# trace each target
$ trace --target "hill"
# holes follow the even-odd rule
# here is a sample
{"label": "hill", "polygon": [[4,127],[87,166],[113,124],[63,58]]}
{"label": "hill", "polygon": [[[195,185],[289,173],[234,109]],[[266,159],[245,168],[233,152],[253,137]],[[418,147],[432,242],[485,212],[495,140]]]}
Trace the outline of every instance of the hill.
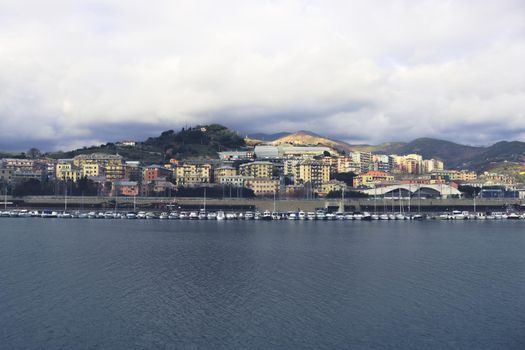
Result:
{"label": "hill", "polygon": [[353,149],[351,145],[347,143],[341,141],[330,139],[308,131],[301,130],[297,132],[281,137],[269,143],[276,145],[284,144],[305,145],[317,145],[329,147],[336,150],[341,151],[349,152]]}
{"label": "hill", "polygon": [[137,143],[134,147],[124,146],[113,143],[108,143],[103,145],[83,148],[67,152],[56,152],[47,154],[53,158],[71,158],[79,154],[98,153],[119,154],[129,160],[139,160],[146,164],[161,163],[173,158],[180,159],[203,158],[216,158],[219,151],[235,149],[245,146],[245,142],[242,137],[222,125],[212,124],[187,128],[177,132],[173,130],[163,131],[159,137],[150,137],[146,141]]}
{"label": "hill", "polygon": [[278,133],[269,134],[263,133],[258,133],[248,134],[247,137],[249,139],[258,140],[262,142],[265,142],[274,141],[280,138],[287,136],[291,134],[290,132],[280,132]]}

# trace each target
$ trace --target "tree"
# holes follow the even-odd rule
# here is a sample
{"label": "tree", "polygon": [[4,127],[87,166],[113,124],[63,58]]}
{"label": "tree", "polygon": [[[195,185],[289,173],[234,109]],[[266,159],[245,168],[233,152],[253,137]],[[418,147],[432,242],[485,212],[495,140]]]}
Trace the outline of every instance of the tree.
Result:
{"label": "tree", "polygon": [[354,172],[347,172],[345,173],[339,173],[335,174],[334,178],[337,180],[342,181],[349,186],[353,186],[353,180],[356,175]]}
{"label": "tree", "polygon": [[40,150],[34,147],[27,151],[26,156],[31,159],[35,159],[40,157],[41,155],[41,154]]}

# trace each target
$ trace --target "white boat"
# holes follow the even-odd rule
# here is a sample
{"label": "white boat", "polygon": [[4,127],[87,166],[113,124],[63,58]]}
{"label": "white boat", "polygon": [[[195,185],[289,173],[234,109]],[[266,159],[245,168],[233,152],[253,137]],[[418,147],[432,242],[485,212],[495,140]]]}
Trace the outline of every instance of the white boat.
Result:
{"label": "white boat", "polygon": [[294,212],[289,212],[287,216],[288,221],[289,220],[293,220],[292,221],[299,219],[297,217],[297,214]]}
{"label": "white boat", "polygon": [[153,212],[147,212],[146,215],[146,219],[158,219],[158,216]]}
{"label": "white boat", "polygon": [[396,215],[394,214],[388,214],[389,221],[390,220],[396,220]]}
{"label": "white boat", "polygon": [[146,212],[142,211],[139,211],[137,214],[137,219],[146,219]]}
{"label": "white boat", "polygon": [[344,220],[345,218],[345,214],[341,212],[338,212],[334,215],[336,215],[336,219],[339,220]]}
{"label": "white boat", "polygon": [[189,214],[189,218],[190,220],[194,220],[199,219],[199,217],[198,212],[194,211],[191,211]]}
{"label": "white boat", "polygon": [[326,213],[326,220],[335,220],[336,218],[336,214],[332,213]]}
{"label": "white boat", "polygon": [[272,220],[280,220],[280,216],[279,213],[275,212],[272,212],[271,216]]}
{"label": "white boat", "polygon": [[174,211],[172,213],[171,211],[168,217],[169,220],[174,220],[179,219],[179,215],[178,212]]}
{"label": "white boat", "polygon": [[207,220],[208,218],[207,214],[205,210],[200,210],[198,214],[198,219],[201,220]]}
{"label": "white boat", "polygon": [[258,211],[257,210],[254,214],[254,220],[260,220],[262,218],[262,214]]}
{"label": "white boat", "polygon": [[43,218],[57,218],[58,214],[57,212],[48,210],[43,210],[41,216]]}
{"label": "white boat", "polygon": [[261,219],[264,220],[272,220],[272,215],[270,211],[269,210],[265,210],[262,215]]}
{"label": "white boat", "polygon": [[306,218],[306,214],[305,212],[301,210],[302,211],[299,211],[298,215],[298,219],[301,220],[305,220]]}
{"label": "white boat", "polygon": [[18,216],[24,218],[31,217],[31,213],[27,210],[23,209],[24,210],[20,210]]}
{"label": "white boat", "polygon": [[412,220],[422,220],[423,218],[424,217],[420,214],[416,214],[412,216]]}
{"label": "white boat", "polygon": [[362,215],[362,220],[367,221],[373,220],[372,219],[372,215],[368,212],[363,212]]}
{"label": "white boat", "polygon": [[189,213],[185,211],[181,211],[179,214],[179,219],[183,220],[188,219],[189,219]]}
{"label": "white boat", "polygon": [[326,213],[324,211],[320,210],[318,210],[317,212],[316,210],[315,216],[316,214],[316,219],[319,220],[326,220],[327,216],[326,218]]}
{"label": "white boat", "polygon": [[213,212],[209,212],[207,215],[207,219],[210,220],[216,220],[217,218],[217,213]]}
{"label": "white boat", "polygon": [[167,212],[163,212],[159,215],[159,219],[164,220],[170,219],[169,218],[169,214]]}
{"label": "white boat", "polygon": [[225,220],[226,218],[224,211],[221,210],[217,212],[217,217],[215,218],[219,221]]}
{"label": "white boat", "polygon": [[380,214],[379,217],[380,220],[389,220],[389,218],[388,214]]}
{"label": "white boat", "polygon": [[456,210],[452,212],[452,215],[454,220],[465,220],[466,218],[463,212],[460,211],[456,211]]}
{"label": "white boat", "polygon": [[395,213],[395,219],[398,220],[404,220],[406,219],[405,215],[401,213],[397,213],[396,215]]}
{"label": "white boat", "polygon": [[360,213],[355,213],[353,214],[354,220],[361,220],[363,219],[363,215]]}
{"label": "white boat", "polygon": [[250,220],[254,219],[254,213],[250,211],[246,211],[248,212],[245,212],[244,219],[246,220]]}
{"label": "white boat", "polygon": [[510,220],[518,220],[520,219],[520,215],[516,214],[518,213],[513,212],[508,214],[507,215],[507,219]]}
{"label": "white boat", "polygon": [[371,217],[372,220],[379,220],[379,215],[375,214],[372,214]]}
{"label": "white boat", "polygon": [[307,219],[310,220],[316,220],[316,213],[314,212],[308,212],[306,215]]}
{"label": "white boat", "polygon": [[227,214],[226,212],[226,219],[229,220],[233,220],[237,219],[237,217],[235,213],[228,212]]}
{"label": "white boat", "polygon": [[126,218],[129,219],[137,219],[137,215],[133,212],[129,212],[126,214]]}
{"label": "white boat", "polygon": [[347,213],[344,215],[344,219],[347,220],[355,220],[355,218],[353,214],[351,213]]}

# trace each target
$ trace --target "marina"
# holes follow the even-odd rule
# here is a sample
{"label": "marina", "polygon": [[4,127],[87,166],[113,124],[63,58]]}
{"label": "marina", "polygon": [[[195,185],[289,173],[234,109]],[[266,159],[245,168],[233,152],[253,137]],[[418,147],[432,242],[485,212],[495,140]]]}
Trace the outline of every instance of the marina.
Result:
{"label": "marina", "polygon": [[252,220],[273,221],[285,220],[290,221],[397,221],[432,220],[448,221],[467,220],[525,220],[525,213],[517,212],[474,212],[454,210],[450,212],[434,213],[424,213],[386,212],[382,213],[360,212],[332,212],[324,210],[306,211],[290,211],[286,212],[272,211],[228,211],[224,210],[212,211],[200,210],[188,211],[184,210],[178,211],[69,211],[44,210],[19,209],[0,211],[0,218],[41,218],[48,219],[52,218],[63,219],[111,219],[140,220],[161,220],[218,221]]}

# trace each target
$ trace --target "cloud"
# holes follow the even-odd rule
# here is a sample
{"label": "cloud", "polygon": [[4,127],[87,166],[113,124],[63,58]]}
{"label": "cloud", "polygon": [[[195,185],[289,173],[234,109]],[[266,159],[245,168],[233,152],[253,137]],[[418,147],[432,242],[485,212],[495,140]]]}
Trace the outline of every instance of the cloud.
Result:
{"label": "cloud", "polygon": [[522,138],[525,125],[525,74],[522,61],[525,56],[525,6],[522,1],[400,1],[322,1],[308,0],[257,1],[156,1],[147,6],[137,1],[7,1],[0,2],[0,149],[19,149],[34,145],[51,149],[129,138],[144,138],[165,129],[200,123],[218,122],[245,132],[307,129],[321,134],[337,136],[351,142],[377,142],[426,136],[441,137],[469,143],[488,143],[502,139]]}

